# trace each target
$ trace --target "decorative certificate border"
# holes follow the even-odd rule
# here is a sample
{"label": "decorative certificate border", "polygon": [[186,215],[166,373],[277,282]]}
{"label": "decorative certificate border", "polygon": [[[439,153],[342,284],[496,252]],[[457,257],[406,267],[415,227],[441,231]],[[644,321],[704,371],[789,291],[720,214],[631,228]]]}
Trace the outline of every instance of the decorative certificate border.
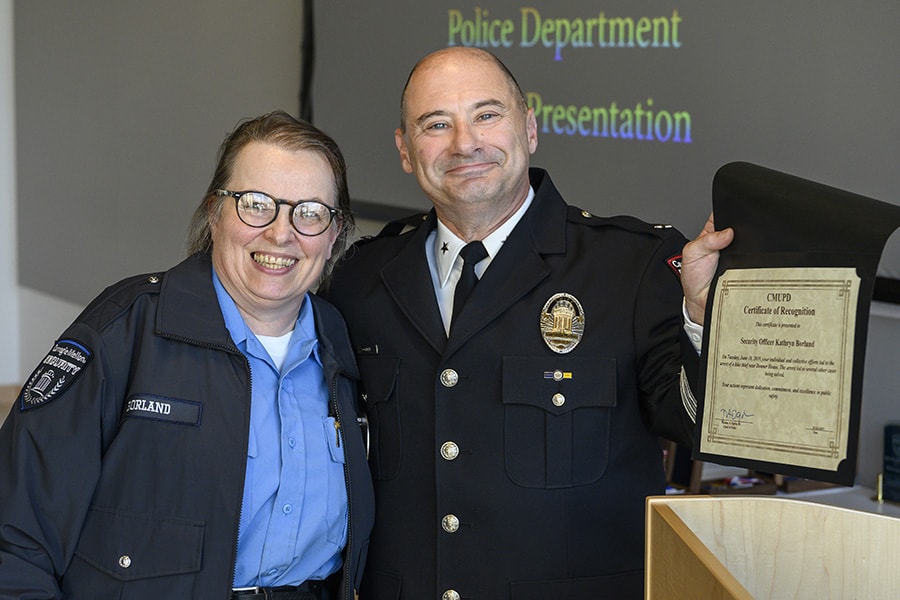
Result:
{"label": "decorative certificate border", "polygon": [[702,433],[700,452],[833,471],[847,455],[856,313],[860,282],[854,268],[801,268],[731,269],[718,279],[711,318]]}

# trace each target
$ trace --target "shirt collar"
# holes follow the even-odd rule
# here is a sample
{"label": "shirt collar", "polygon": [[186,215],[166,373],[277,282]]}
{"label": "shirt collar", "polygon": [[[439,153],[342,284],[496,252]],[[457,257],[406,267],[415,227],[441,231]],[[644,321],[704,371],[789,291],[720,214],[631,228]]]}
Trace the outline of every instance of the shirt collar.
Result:
{"label": "shirt collar", "polygon": [[[442,288],[446,285],[461,250],[467,243],[458,237],[438,218],[433,248],[439,283]],[[533,188],[529,187],[529,191],[524,202],[515,213],[484,239],[482,241],[488,253],[487,262],[480,270],[482,272],[493,258],[500,250],[503,244],[529,207],[535,195]]]}
{"label": "shirt collar", "polygon": [[[260,351],[262,345],[256,336],[245,323],[234,301],[225,289],[213,268],[212,273],[213,284],[226,327],[235,345],[243,352],[248,352],[268,358],[268,354]],[[302,361],[311,354],[321,364],[315,326],[314,313],[307,293],[305,294],[301,306],[288,349],[288,361],[293,357]]]}

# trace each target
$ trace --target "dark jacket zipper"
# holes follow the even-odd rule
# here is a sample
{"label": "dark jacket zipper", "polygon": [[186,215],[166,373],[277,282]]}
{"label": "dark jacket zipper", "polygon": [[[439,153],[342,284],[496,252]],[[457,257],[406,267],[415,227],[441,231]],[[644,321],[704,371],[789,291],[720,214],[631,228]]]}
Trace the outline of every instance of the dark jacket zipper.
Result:
{"label": "dark jacket zipper", "polygon": [[[227,585],[227,600],[231,600],[234,580],[236,576],[239,526],[243,510],[243,494],[246,481],[247,453],[247,447],[245,443],[241,472],[241,484],[238,504],[240,508],[234,525],[233,534],[234,541],[232,559],[231,578]],[[206,348],[221,350],[227,353],[240,357],[247,374],[247,390],[252,390],[252,375],[248,360],[236,347],[224,345],[206,343],[201,341],[157,331],[156,334],[162,337]],[[245,417],[249,439],[250,406],[252,401],[252,392],[247,397]]]}
{"label": "dark jacket zipper", "polygon": [[[342,577],[343,583],[341,600],[351,600],[350,563],[352,556],[352,518],[351,485],[349,463],[346,444],[344,450],[345,454],[343,467],[347,497],[347,540],[342,568]],[[331,388],[331,399],[336,421],[335,425],[339,444],[342,425],[345,421],[341,412],[337,396],[337,381],[343,372],[337,369],[332,377]]]}

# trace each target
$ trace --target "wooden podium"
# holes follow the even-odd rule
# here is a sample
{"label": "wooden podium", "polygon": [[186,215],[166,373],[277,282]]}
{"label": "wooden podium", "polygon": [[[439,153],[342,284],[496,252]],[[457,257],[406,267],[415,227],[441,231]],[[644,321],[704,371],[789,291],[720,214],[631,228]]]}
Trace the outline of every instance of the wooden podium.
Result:
{"label": "wooden podium", "polygon": [[868,600],[900,598],[900,519],[892,517],[785,498],[754,496],[719,497],[701,496],[675,497],[648,497],[646,523],[646,568],[645,597],[650,600],[763,600],[767,599]]}

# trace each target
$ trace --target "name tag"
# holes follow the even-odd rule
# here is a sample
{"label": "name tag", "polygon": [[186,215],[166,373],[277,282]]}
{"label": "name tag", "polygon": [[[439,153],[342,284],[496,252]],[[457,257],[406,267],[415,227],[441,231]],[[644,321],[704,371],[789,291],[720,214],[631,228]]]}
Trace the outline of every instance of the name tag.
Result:
{"label": "name tag", "polygon": [[202,404],[194,401],[143,394],[136,394],[128,397],[124,408],[123,419],[134,418],[141,418],[195,426],[199,426],[202,409]]}

